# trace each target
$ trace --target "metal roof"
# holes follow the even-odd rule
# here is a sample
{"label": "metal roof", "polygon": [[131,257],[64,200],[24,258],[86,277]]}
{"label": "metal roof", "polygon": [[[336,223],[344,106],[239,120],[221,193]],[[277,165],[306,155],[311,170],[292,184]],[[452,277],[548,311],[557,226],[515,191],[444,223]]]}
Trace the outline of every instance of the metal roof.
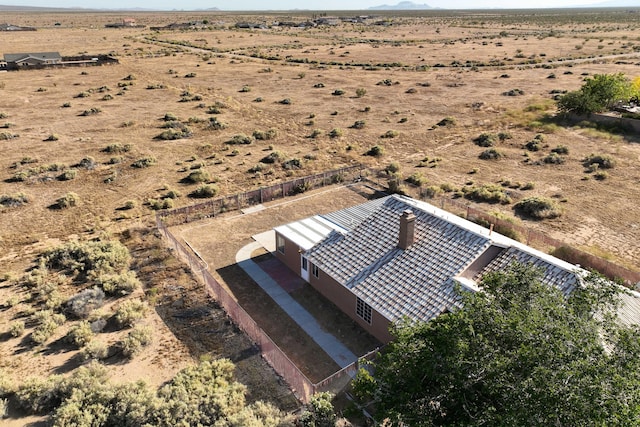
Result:
{"label": "metal roof", "polygon": [[276,227],[275,231],[294,243],[304,250],[308,250],[318,243],[334,230],[341,232],[347,231],[338,225],[327,220],[318,215],[312,217],[284,225]]}
{"label": "metal roof", "polygon": [[62,60],[61,55],[57,52],[39,52],[35,53],[24,53],[4,54],[4,59],[8,62],[18,62],[29,58],[33,58],[41,60]]}

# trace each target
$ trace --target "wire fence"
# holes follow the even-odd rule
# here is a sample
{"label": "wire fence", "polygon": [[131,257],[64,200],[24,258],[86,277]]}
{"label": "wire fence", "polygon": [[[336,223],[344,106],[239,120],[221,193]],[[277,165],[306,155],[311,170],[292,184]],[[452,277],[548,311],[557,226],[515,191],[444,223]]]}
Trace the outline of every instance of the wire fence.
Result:
{"label": "wire fence", "polygon": [[361,165],[350,166],[309,176],[297,178],[270,186],[219,198],[176,209],[159,212],[158,216],[169,226],[191,222],[206,218],[215,217],[225,212],[242,209],[278,199],[303,193],[307,191],[324,187],[330,185],[353,182],[362,179],[362,173],[367,170]]}

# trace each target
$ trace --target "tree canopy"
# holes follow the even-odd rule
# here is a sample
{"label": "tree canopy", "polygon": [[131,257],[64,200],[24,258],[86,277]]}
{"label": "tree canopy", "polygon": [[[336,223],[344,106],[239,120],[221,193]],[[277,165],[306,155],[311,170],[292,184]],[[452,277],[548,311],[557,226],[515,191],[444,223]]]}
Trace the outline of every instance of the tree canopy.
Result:
{"label": "tree canopy", "polygon": [[600,112],[608,110],[618,101],[627,101],[633,96],[638,94],[633,85],[621,72],[616,74],[597,74],[592,77],[586,78],[584,84],[579,90],[570,92],[561,97],[558,101],[558,108],[563,112],[573,112],[579,114],[587,114]]}
{"label": "tree canopy", "polygon": [[621,326],[615,318],[618,287],[595,275],[587,276],[583,285],[566,298],[558,289],[542,284],[540,271],[528,265],[515,264],[506,271],[486,275],[481,284],[483,291],[473,293],[460,291],[462,307],[428,322],[400,321],[393,329],[395,339],[374,363],[374,375],[362,368],[354,383],[354,391],[361,401],[372,405],[378,418],[394,425],[428,426],[437,425],[466,426],[497,425],[505,426],[592,425],[638,425],[640,421],[640,345],[637,328]]}

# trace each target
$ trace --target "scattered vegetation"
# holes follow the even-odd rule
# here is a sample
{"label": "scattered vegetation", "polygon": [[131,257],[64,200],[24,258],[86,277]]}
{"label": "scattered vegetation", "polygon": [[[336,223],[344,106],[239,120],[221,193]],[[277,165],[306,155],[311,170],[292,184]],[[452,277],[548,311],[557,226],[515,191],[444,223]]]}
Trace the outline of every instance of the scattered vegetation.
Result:
{"label": "scattered vegetation", "polygon": [[530,197],[525,199],[524,199],[514,205],[514,210],[519,214],[525,217],[539,220],[544,219],[550,219],[558,217],[561,215],[561,211],[554,201],[552,200],[540,197]]}

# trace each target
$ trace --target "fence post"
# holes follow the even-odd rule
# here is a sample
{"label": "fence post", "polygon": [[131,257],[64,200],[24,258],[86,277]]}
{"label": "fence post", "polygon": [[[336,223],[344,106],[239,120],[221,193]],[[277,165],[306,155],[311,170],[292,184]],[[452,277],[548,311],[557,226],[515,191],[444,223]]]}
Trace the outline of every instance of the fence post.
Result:
{"label": "fence post", "polygon": [[261,186],[260,191],[260,202],[262,205],[263,201],[263,190]]}

